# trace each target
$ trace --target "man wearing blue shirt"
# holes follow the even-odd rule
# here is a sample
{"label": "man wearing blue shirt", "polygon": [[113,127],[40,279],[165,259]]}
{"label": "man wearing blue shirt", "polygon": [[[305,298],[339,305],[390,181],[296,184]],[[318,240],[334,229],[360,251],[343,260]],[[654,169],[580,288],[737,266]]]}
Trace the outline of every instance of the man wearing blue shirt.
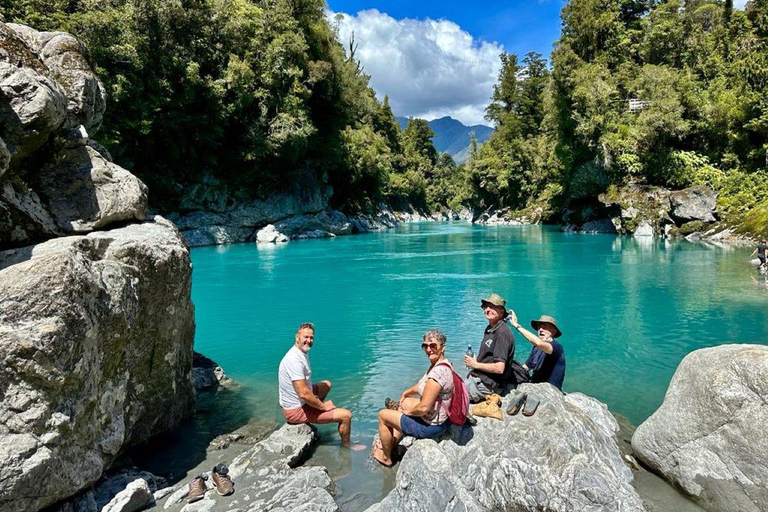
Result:
{"label": "man wearing blue shirt", "polygon": [[542,315],[539,320],[530,321],[532,326],[536,331],[538,335],[534,334],[521,326],[514,311],[508,310],[509,320],[513,328],[523,335],[533,346],[532,350],[523,367],[526,371],[531,371],[531,383],[547,382],[562,390],[566,364],[563,348],[556,339],[562,334],[553,317],[546,315]]}

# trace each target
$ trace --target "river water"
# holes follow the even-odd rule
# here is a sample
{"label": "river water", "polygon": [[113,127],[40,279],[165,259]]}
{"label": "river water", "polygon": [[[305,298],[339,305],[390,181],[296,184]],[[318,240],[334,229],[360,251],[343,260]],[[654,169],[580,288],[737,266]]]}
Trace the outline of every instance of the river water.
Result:
{"label": "river water", "polygon": [[[768,289],[748,262],[750,249],[674,241],[600,235],[567,234],[546,226],[482,227],[458,222],[410,224],[380,233],[262,246],[247,244],[193,249],[193,298],[196,308],[196,350],[216,360],[232,378],[245,384],[236,401],[212,411],[212,423],[224,427],[250,417],[282,423],[277,401],[277,367],[301,322],[315,322],[316,340],[310,355],[314,379],[329,379],[334,383],[329,399],[354,411],[353,440],[369,444],[376,430],[376,415],[386,396],[396,397],[420,377],[428,363],[419,347],[424,330],[438,327],[448,335],[448,357],[458,365],[468,343],[476,348],[485,324],[479,299],[491,292],[502,294],[524,324],[544,313],[556,317],[563,334],[561,341],[568,359],[564,391],[580,391],[595,397],[637,425],[660,405],[672,374],[683,357],[692,350],[727,343],[768,343]],[[393,474],[368,463],[365,452],[341,453],[334,428],[321,428],[324,440],[313,460],[328,466],[340,488],[340,501],[346,510],[362,509],[391,487]],[[517,335],[516,359],[523,361],[530,351],[530,343]]]}

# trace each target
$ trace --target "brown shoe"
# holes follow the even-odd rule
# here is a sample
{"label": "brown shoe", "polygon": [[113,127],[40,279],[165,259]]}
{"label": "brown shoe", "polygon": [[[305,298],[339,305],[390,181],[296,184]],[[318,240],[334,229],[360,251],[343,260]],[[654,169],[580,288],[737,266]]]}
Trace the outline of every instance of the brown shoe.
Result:
{"label": "brown shoe", "polygon": [[190,482],[188,486],[189,490],[186,496],[188,503],[192,503],[201,500],[205,495],[207,488],[204,476],[199,475]]}
{"label": "brown shoe", "polygon": [[223,464],[219,464],[212,470],[212,478],[216,489],[219,495],[226,496],[234,493],[234,484],[228,474],[228,468]]}
{"label": "brown shoe", "polygon": [[384,404],[385,404],[385,408],[391,410],[399,410],[400,404],[390,398],[386,398]]}

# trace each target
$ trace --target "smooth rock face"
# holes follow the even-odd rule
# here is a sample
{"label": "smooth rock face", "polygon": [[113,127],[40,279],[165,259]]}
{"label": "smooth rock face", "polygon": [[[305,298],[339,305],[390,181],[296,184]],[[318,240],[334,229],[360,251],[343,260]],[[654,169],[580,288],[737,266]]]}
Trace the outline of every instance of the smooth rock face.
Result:
{"label": "smooth rock face", "polygon": [[48,208],[62,232],[73,233],[89,232],[116,222],[145,220],[147,212],[147,187],[136,177],[124,169],[110,162],[92,147],[84,145],[85,140],[82,145],[67,149],[50,165],[43,169],[39,178],[39,192],[46,200]]}
{"label": "smooth rock face", "polygon": [[195,314],[190,298],[191,267],[188,250],[172,224],[157,216],[153,221],[109,231],[56,239],[34,246],[0,253],[0,355],[0,499],[0,512],[34,511],[67,497],[97,481],[103,470],[123,448],[173,427],[192,412],[195,399],[190,375]]}
{"label": "smooth rock face", "polygon": [[[309,512],[337,512],[339,508],[332,497],[335,487],[325,468],[316,466],[296,468],[308,455],[318,440],[315,430],[307,425],[285,425],[264,440],[234,459],[229,466],[229,474],[234,483],[235,491],[234,495],[222,497],[213,490],[209,491],[201,502],[185,505],[183,499],[187,492],[186,484],[170,496],[163,505],[163,509],[172,511],[213,510],[238,510],[250,512],[284,511],[297,510]],[[206,483],[210,490],[214,485],[208,473]]]}
{"label": "smooth rock face", "polygon": [[126,488],[115,496],[110,502],[101,509],[101,512],[135,512],[141,509],[153,501],[153,495],[147,482],[140,478],[128,484]]}
{"label": "smooth rock face", "polygon": [[726,345],[694,351],[684,358],[675,372],[662,405],[648,420],[638,427],[632,439],[632,446],[639,459],[692,497],[708,510],[751,512],[768,510],[768,437],[765,431],[768,419],[768,347],[760,345]]}
{"label": "smooth rock face", "polygon": [[[537,411],[532,417],[504,415],[503,422],[488,418],[478,418],[478,425],[473,428],[451,427],[450,439],[415,441],[400,463],[395,487],[381,503],[369,508],[368,512],[458,510],[474,511],[499,510],[530,511],[644,511],[643,503],[632,486],[632,472],[624,463],[616,443],[615,435],[619,427],[604,405],[578,392],[564,396],[550,384],[525,384],[519,388],[543,400]],[[509,397],[505,397],[503,407],[504,411],[509,405]]]}
{"label": "smooth rock face", "polygon": [[717,193],[709,187],[705,186],[696,186],[679,191],[671,192],[669,196],[670,204],[670,213],[672,217],[681,222],[697,221],[708,222],[712,222],[716,220],[715,216]]}

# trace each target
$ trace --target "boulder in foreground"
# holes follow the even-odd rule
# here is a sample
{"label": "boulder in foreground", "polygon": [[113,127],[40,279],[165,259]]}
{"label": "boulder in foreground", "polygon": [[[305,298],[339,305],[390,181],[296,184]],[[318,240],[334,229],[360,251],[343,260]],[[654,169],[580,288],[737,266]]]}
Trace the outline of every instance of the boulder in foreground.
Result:
{"label": "boulder in foreground", "polygon": [[685,357],[675,372],[662,405],[649,419],[638,427],[632,439],[632,446],[638,458],[709,510],[751,512],[768,511],[768,437],[765,430],[768,420],[768,346],[736,344],[698,350]]}
{"label": "boulder in foreground", "polygon": [[0,253],[0,355],[0,512],[36,511],[92,485],[123,449],[173,427],[193,411],[194,395],[191,373],[194,313],[190,297],[191,267],[188,250],[174,225],[157,216],[154,221],[88,235],[59,238],[37,245]]}
{"label": "boulder in foreground", "polygon": [[[367,512],[459,510],[473,511],[500,510],[529,511],[563,511],[592,510],[624,512],[645,510],[642,501],[632,486],[632,472],[624,463],[616,443],[617,422],[603,404],[580,393],[563,395],[550,384],[526,384],[520,387],[543,401],[537,412],[531,417],[504,415],[503,421],[480,417],[476,427],[451,428],[450,439],[415,441],[400,463],[395,487],[382,502],[369,508]],[[508,396],[503,403],[504,410],[510,405]]]}

